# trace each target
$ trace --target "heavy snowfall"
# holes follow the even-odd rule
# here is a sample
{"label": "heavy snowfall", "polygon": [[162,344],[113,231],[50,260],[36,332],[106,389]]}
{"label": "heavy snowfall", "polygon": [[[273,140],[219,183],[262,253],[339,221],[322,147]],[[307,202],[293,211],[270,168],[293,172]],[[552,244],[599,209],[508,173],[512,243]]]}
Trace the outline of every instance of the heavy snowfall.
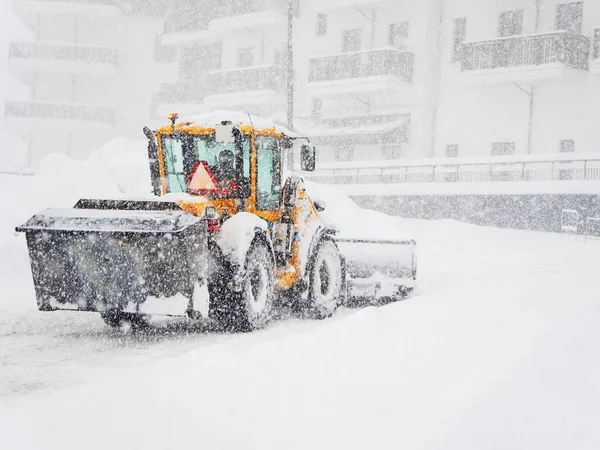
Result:
{"label": "heavy snowfall", "polygon": [[557,234],[481,227],[448,220],[434,221],[399,219],[356,207],[339,189],[315,184],[309,190],[327,201],[327,213],[342,226],[342,231],[367,230],[379,237],[384,233],[415,236],[419,244],[419,287],[414,297],[396,304],[362,309],[341,309],[330,320],[314,321],[290,317],[250,334],[221,334],[186,319],[158,320],[149,331],[127,334],[109,329],[95,313],[37,312],[24,236],[14,234],[13,227],[46,206],[71,206],[79,197],[136,195],[146,181],[146,146],[121,140],[112,143],[81,163],[57,155],[46,158],[35,177],[1,176],[0,184],[6,194],[1,222],[2,239],[0,325],[0,429],[4,449],[149,448],[236,448],[385,448],[462,449],[501,448],[594,449],[600,445],[600,405],[598,348],[600,309],[595,279],[600,241],[588,242]]}
{"label": "heavy snowfall", "polygon": [[[81,198],[112,199],[148,198],[151,190],[147,144],[139,128],[138,140],[118,137],[77,159],[54,151],[28,166],[22,163],[27,146],[5,127],[0,129],[0,305],[0,450],[211,449],[354,449],[469,450],[492,449],[597,450],[600,446],[600,290],[597,282],[600,240],[572,234],[483,226],[447,218],[428,220],[384,214],[377,205],[362,207],[370,196],[473,194],[598,194],[598,181],[581,180],[492,183],[353,184],[344,185],[306,179],[307,193],[325,206],[322,216],[339,228],[341,236],[417,241],[418,271],[416,290],[407,299],[383,305],[342,306],[329,318],[318,320],[286,310],[262,329],[246,333],[223,332],[210,321],[156,316],[143,329],[109,328],[97,313],[72,311],[38,312],[26,237],[14,229],[45,208],[71,208]],[[0,45],[28,34],[9,13],[8,0],[2,0],[0,11]],[[0,71],[0,101],[7,100],[23,88],[3,66]],[[388,167],[388,161],[375,161],[371,166]],[[361,161],[347,161],[347,167],[361,166]]]}

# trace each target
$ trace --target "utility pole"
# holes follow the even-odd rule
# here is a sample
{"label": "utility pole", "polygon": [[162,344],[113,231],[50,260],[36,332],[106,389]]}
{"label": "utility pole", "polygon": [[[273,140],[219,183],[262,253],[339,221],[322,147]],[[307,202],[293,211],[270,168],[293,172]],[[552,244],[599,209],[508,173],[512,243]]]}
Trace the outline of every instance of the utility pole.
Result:
{"label": "utility pole", "polygon": [[294,67],[293,44],[293,28],[294,6],[294,0],[288,0],[287,7],[287,87],[287,125],[290,130],[294,130]]}

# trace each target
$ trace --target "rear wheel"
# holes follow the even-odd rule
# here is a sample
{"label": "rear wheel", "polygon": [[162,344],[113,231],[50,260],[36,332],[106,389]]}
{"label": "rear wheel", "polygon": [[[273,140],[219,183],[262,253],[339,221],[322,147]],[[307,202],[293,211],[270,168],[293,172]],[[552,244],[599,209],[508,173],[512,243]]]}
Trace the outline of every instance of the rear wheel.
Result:
{"label": "rear wheel", "polygon": [[307,309],[311,316],[320,319],[330,317],[335,311],[341,303],[343,280],[343,276],[342,261],[336,244],[331,239],[323,239],[319,244],[316,250],[309,274],[309,285]]}
{"label": "rear wheel", "polygon": [[272,315],[274,291],[274,262],[270,251],[266,244],[260,240],[255,240],[246,256],[244,277],[240,286],[230,286],[233,277],[221,272],[211,287],[211,314],[218,322],[221,328],[227,331],[250,331],[262,328],[267,324]]}

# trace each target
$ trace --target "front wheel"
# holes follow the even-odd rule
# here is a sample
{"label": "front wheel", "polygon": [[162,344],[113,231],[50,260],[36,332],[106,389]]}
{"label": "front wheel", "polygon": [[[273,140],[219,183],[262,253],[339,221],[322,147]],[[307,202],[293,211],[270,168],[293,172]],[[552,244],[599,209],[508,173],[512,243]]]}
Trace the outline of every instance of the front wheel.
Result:
{"label": "front wheel", "polygon": [[260,240],[255,240],[246,257],[244,275],[240,286],[227,286],[232,280],[224,273],[219,274],[217,283],[220,287],[211,289],[215,307],[211,311],[212,316],[216,319],[222,328],[227,331],[239,331],[243,332],[263,328],[272,317],[275,279],[274,275],[275,269],[273,257],[267,245]]}
{"label": "front wheel", "polygon": [[341,301],[343,282],[343,277],[342,260],[337,245],[330,239],[323,239],[317,246],[309,273],[309,284],[307,309],[310,315],[319,319],[330,317],[340,305]]}
{"label": "front wheel", "polygon": [[127,313],[120,311],[108,311],[101,313],[101,317],[106,324],[111,327],[117,329],[130,330],[137,331],[145,329],[149,327],[149,323],[147,318],[145,315],[132,313]]}

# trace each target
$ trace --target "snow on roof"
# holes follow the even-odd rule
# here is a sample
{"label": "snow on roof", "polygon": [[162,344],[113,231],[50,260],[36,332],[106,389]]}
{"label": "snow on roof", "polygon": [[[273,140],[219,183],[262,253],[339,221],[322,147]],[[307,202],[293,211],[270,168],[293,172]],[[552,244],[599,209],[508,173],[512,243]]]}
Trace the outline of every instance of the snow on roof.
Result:
{"label": "snow on roof", "polygon": [[215,110],[215,111],[198,115],[192,115],[188,117],[180,117],[181,122],[193,122],[193,126],[212,128],[217,124],[223,121],[231,121],[232,123],[244,126],[252,126],[256,129],[273,129],[289,137],[299,137],[299,135],[280,124],[276,122],[276,118],[265,118],[238,111]]}

